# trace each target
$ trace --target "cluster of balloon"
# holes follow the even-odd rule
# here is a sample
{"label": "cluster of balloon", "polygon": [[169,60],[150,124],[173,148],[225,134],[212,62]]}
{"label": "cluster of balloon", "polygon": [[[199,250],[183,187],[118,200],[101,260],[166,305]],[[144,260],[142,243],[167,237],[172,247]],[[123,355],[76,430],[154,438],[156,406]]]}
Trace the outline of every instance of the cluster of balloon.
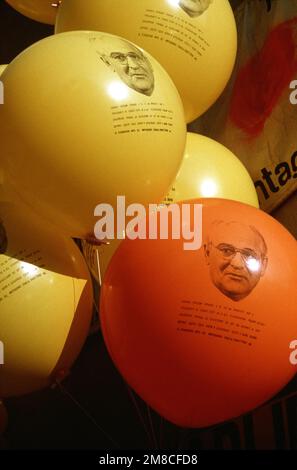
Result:
{"label": "cluster of balloon", "polygon": [[92,314],[93,296],[89,272],[83,257],[76,245],[72,240],[56,233],[56,230],[31,214],[10,203],[0,202],[0,209],[0,332],[0,338],[4,351],[4,363],[0,368],[0,397],[17,396],[37,390],[47,386],[56,380],[61,380],[70,368],[77,356],[87,336]]}
{"label": "cluster of balloon", "polygon": [[[173,80],[181,96],[185,109],[186,121],[190,122],[202,114],[214,103],[225,87],[230,77],[235,61],[237,46],[237,34],[234,16],[228,0],[113,0],[90,0],[83,2],[79,0],[63,0],[58,10],[56,25],[56,33],[74,30],[88,30],[103,31],[121,36],[134,42],[152,54],[165,68]],[[141,70],[141,63],[131,56],[126,66],[135,71]]]}
{"label": "cluster of balloon", "polygon": [[[187,135],[185,151],[181,167],[171,188],[163,202],[169,204],[196,198],[207,198],[211,197],[229,199],[245,203],[258,208],[259,206],[257,194],[252,179],[244,166],[236,156],[225,147],[217,142],[207,137],[189,132]],[[103,244],[97,247],[86,242],[83,243],[83,250],[89,267],[94,277],[98,281],[103,278],[110,261],[114,253],[122,240],[110,240],[108,244]]]}
{"label": "cluster of balloon", "polygon": [[7,425],[8,417],[6,409],[3,403],[0,398],[0,439],[5,430]]}
{"label": "cluster of balloon", "polygon": [[[186,132],[182,102],[170,77],[154,58],[126,40],[108,34],[86,31],[78,31],[51,36],[38,42],[22,53],[8,65],[2,77],[5,93],[5,103],[0,108],[0,135],[1,165],[7,180],[30,206],[39,214],[56,224],[67,235],[84,239],[94,231],[94,209],[100,202],[116,206],[116,195],[125,195],[128,202],[137,202],[145,204],[162,200],[174,178],[181,163],[185,144]],[[132,55],[142,62],[142,73],[126,74],[125,60]]]}
{"label": "cluster of balloon", "polygon": [[[292,378],[296,371],[289,359],[289,344],[297,334],[296,310],[297,250],[296,241],[276,220],[259,210],[242,203],[213,198],[190,201],[190,217],[182,222],[183,234],[191,233],[197,236],[195,247],[185,249],[184,239],[124,240],[111,261],[104,280],[101,296],[101,321],[106,345],[115,364],[130,386],[153,408],[170,421],[180,426],[191,427],[204,427],[242,414],[263,403],[277,392]],[[203,231],[199,225],[201,213],[197,204],[202,204]],[[151,213],[148,226],[156,222],[156,213]]]}
{"label": "cluster of balloon", "polygon": [[57,7],[60,2],[57,0],[56,2],[53,0],[6,0],[7,3],[20,13],[31,19],[44,23],[53,25],[55,22],[57,11]]}
{"label": "cluster of balloon", "polygon": [[[186,124],[199,116],[211,106],[223,90],[233,70],[237,44],[235,20],[228,0],[89,0],[85,2],[78,0],[5,0],[28,18],[55,25],[56,34],[33,45],[0,71],[5,93],[4,104],[0,106],[1,195],[0,214],[0,339],[5,348],[5,361],[0,370],[0,397],[24,394],[45,387],[65,374],[77,356],[86,337],[92,313],[92,290],[88,271],[82,256],[69,236],[82,238],[85,256],[95,277],[104,277],[100,308],[101,322],[107,347],[119,371],[140,396],[165,418],[180,426],[199,427],[211,425],[247,412],[275,394],[296,373],[288,357],[289,344],[297,335],[296,310],[297,248],[295,240],[278,222],[259,210],[256,192],[248,172],[228,149],[206,137],[189,133],[186,140]],[[96,207],[100,202],[116,207],[119,195],[126,197],[126,204],[177,203],[148,213],[147,230],[176,215],[174,236],[154,238],[115,240],[96,248],[86,242],[94,231]],[[0,402],[0,435],[7,416]],[[191,211],[184,218],[184,203]]]}

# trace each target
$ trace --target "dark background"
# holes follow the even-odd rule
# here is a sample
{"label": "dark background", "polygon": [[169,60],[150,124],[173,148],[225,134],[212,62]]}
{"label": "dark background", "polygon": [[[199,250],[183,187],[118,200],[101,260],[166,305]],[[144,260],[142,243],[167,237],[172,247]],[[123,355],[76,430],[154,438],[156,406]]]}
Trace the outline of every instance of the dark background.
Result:
{"label": "dark background", "polygon": [[[0,441],[0,449],[149,449],[153,448],[170,449],[182,449],[211,448],[205,443],[211,430],[188,430],[175,427],[158,416],[136,397],[122,379],[114,367],[106,351],[100,332],[96,332],[89,337],[82,352],[71,373],[62,385],[23,397],[4,400],[9,414],[9,425],[4,437]],[[31,21],[15,11],[2,0],[0,0],[0,64],[7,64],[19,53],[34,42],[53,33],[53,27]],[[214,435],[219,436],[215,447],[252,448],[256,446],[252,426],[253,417],[250,413],[243,419],[252,438],[236,439],[240,425],[230,422],[213,428]],[[297,219],[296,198],[294,194],[288,201],[273,214],[279,220],[296,236]],[[273,442],[276,447],[297,448],[297,440],[285,440],[281,437]],[[277,430],[281,426],[282,416],[277,407],[272,417]],[[282,397],[297,390],[295,379],[278,396]],[[224,429],[231,438],[226,442],[220,433],[220,429]],[[233,7],[242,0],[233,0]],[[265,428],[261,431],[265,434]]]}

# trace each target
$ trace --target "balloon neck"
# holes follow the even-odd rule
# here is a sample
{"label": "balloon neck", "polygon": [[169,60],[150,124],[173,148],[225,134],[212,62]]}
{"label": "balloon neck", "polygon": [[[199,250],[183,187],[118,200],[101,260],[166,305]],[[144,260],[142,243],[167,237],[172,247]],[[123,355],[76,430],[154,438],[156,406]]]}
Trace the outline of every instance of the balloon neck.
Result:
{"label": "balloon neck", "polygon": [[66,377],[70,375],[70,370],[68,369],[60,369],[56,374],[54,378],[54,382],[57,383],[59,383],[63,381]]}
{"label": "balloon neck", "polygon": [[54,8],[58,8],[62,2],[62,0],[59,0],[59,1],[51,3],[51,6]]}
{"label": "balloon neck", "polygon": [[86,236],[85,241],[91,245],[95,246],[108,245],[109,245],[110,242],[106,239],[100,239],[100,240],[96,238],[93,234],[91,234]]}

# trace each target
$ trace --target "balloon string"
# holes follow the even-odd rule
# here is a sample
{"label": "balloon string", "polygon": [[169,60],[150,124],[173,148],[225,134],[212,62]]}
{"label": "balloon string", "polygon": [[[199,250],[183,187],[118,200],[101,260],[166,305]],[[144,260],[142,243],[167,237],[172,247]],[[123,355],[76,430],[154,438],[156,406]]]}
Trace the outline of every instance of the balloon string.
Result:
{"label": "balloon string", "polygon": [[95,309],[97,316],[97,317],[94,324],[90,326],[89,333],[89,335],[92,335],[99,332],[101,328],[100,323],[100,317],[99,308],[97,303],[94,298],[93,301],[93,308]]}
{"label": "balloon string", "polygon": [[183,448],[184,441],[186,436],[188,432],[188,428],[179,428],[178,437],[178,450],[182,450]]}
{"label": "balloon string", "polygon": [[[269,407],[270,408],[274,405],[279,404],[283,402],[283,400],[288,400],[292,398],[297,396],[297,392],[296,391],[282,397],[277,398],[269,400],[268,402],[260,405],[255,408],[249,412],[242,415],[241,418],[242,418],[248,414],[252,413],[252,414],[256,413],[260,410],[261,410],[265,409]],[[218,423],[213,425],[208,428],[208,431],[213,431],[220,428],[222,425],[222,423]],[[226,421],[226,423],[230,423],[234,420],[230,419]]]}
{"label": "balloon string", "polygon": [[96,255],[97,265],[98,277],[99,285],[101,288],[102,284],[101,269],[100,263],[100,259],[98,250],[96,247]]}
{"label": "balloon string", "polygon": [[144,429],[146,435],[148,439],[150,445],[153,447],[153,443],[152,439],[148,430],[144,419],[142,415],[139,407],[136,400],[133,392],[131,388],[125,383],[127,389],[131,400],[136,410],[138,416]]}
{"label": "balloon string", "polygon": [[95,300],[94,298],[93,300],[93,306],[98,316],[99,316],[99,308],[96,301]]}
{"label": "balloon string", "polygon": [[60,391],[68,397],[82,412],[105,437],[110,441],[111,441],[115,448],[120,449],[119,445],[107,432],[102,429],[96,421],[90,414],[75,398],[69,391],[67,391],[65,387],[58,381],[54,383],[59,387]]}
{"label": "balloon string", "polygon": [[153,440],[155,448],[156,449],[160,448],[159,447],[157,441],[156,435],[153,424],[151,413],[150,407],[147,405],[146,404],[147,409],[148,419],[149,419],[150,427],[152,432]]}
{"label": "balloon string", "polygon": [[160,448],[162,448],[163,442],[163,429],[164,421],[163,417],[160,416],[160,420],[159,435]]}

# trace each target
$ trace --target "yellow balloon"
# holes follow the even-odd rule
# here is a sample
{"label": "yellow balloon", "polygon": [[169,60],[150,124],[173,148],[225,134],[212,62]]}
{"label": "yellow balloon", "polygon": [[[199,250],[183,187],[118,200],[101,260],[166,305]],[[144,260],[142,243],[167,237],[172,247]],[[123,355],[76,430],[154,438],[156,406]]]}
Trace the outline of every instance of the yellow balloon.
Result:
{"label": "yellow balloon", "polygon": [[50,24],[54,25],[56,17],[58,1],[50,0],[6,0],[6,2],[16,10],[22,14],[29,18],[43,23]]}
{"label": "yellow balloon", "polygon": [[[31,207],[57,225],[68,235],[84,239],[93,232],[96,221],[94,214],[95,207],[102,202],[116,206],[116,196],[125,195],[128,203],[140,203],[159,202],[166,194],[180,166],[185,146],[186,128],[182,104],[176,88],[166,72],[155,59],[126,40],[105,33],[77,31],[51,36],[35,44],[20,54],[7,68],[3,77],[5,92],[5,103],[0,108],[0,151],[5,178]],[[141,70],[131,76],[126,73],[126,62],[131,58],[141,63]]]}
{"label": "yellow balloon", "polygon": [[7,66],[7,64],[3,64],[5,65],[0,65],[0,75],[3,73]]}
{"label": "yellow balloon", "polygon": [[237,32],[233,13],[228,0],[90,0],[82,2],[81,0],[63,0],[58,11],[56,23],[56,33],[81,29],[103,31],[124,37],[134,42],[152,54],[165,68],[171,76],[177,87],[182,99],[185,109],[186,121],[190,122],[207,110],[217,99],[225,87],[230,77],[235,61],[237,46]]}
{"label": "yellow balloon", "polygon": [[[259,208],[259,204],[256,190],[252,180],[248,172],[242,163],[234,154],[221,144],[207,137],[189,132],[187,136],[186,146],[183,161],[175,181],[167,195],[162,202],[166,204],[176,203],[180,201],[201,198],[208,198],[212,197],[235,200]],[[110,240],[108,244],[103,244],[98,247],[93,246],[87,242],[83,242],[83,250],[86,261],[93,275],[98,282],[103,279],[108,266],[114,254],[122,240]]]}
{"label": "yellow balloon", "polygon": [[[0,439],[2,434],[3,434],[5,430],[7,425],[8,417],[6,409],[2,401],[0,399]],[[1,450],[1,446],[0,448]]]}
{"label": "yellow balloon", "polygon": [[0,203],[0,339],[3,352],[4,364],[0,366],[0,397],[15,396],[31,392],[47,386],[64,375],[71,366],[79,353],[87,335],[92,314],[92,289],[88,270],[80,252],[72,240],[58,235],[56,230],[37,219],[31,213],[22,211],[16,206],[9,203]]}
{"label": "yellow balloon", "polygon": [[171,189],[164,200],[165,203],[175,203],[180,201],[201,198],[219,198],[235,200],[259,208],[259,203],[256,190],[253,182],[248,172],[242,163],[232,152],[222,145],[214,140],[199,134],[188,132],[187,137],[186,146],[183,161],[174,183]]}

